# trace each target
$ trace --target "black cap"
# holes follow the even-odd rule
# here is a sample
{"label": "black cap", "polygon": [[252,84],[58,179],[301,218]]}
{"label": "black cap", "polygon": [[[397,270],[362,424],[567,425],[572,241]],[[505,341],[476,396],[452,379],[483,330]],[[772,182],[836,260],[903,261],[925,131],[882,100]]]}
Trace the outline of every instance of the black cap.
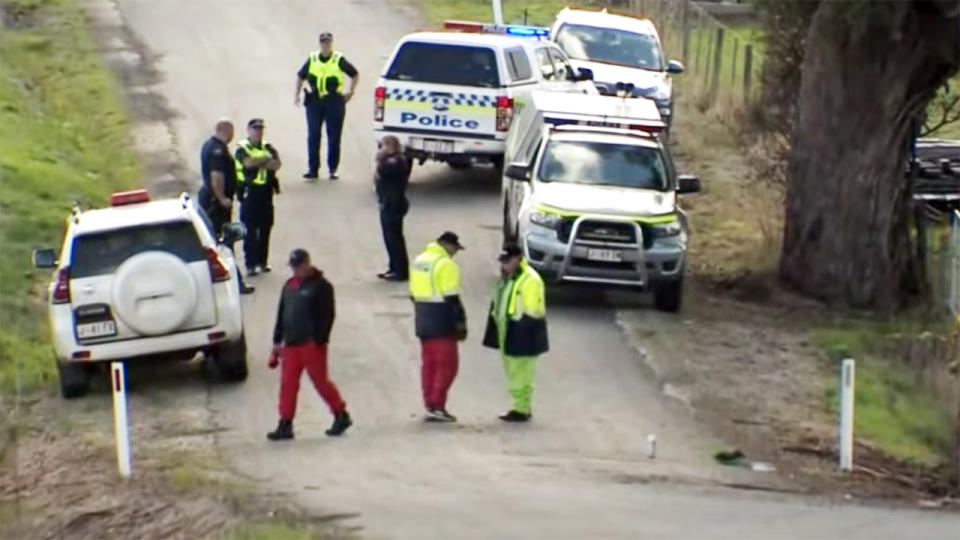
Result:
{"label": "black cap", "polygon": [[460,250],[466,249],[460,244],[458,235],[450,231],[446,231],[437,238],[437,242],[447,243],[455,247]]}
{"label": "black cap", "polygon": [[297,267],[304,263],[309,257],[308,253],[305,249],[297,248],[292,251],[289,257],[288,265],[292,267]]}
{"label": "black cap", "polygon": [[324,31],[319,34],[319,41],[326,41],[334,39],[332,33],[328,31]]}
{"label": "black cap", "polygon": [[253,127],[264,127],[264,120],[261,118],[254,118],[250,120],[249,121],[247,125],[248,128]]}
{"label": "black cap", "polygon": [[502,262],[515,257],[520,257],[523,255],[523,251],[521,247],[515,244],[507,244],[502,248],[501,252],[498,257],[498,260]]}

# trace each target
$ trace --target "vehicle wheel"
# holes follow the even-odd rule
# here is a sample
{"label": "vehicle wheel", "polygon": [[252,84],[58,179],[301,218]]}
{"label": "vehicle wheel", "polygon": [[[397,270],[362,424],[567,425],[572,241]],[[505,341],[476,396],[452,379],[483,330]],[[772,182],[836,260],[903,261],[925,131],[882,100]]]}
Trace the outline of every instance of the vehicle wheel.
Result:
{"label": "vehicle wheel", "polygon": [[248,375],[247,356],[247,348],[244,334],[235,342],[227,343],[221,346],[215,354],[214,363],[217,373],[222,380],[232,382],[242,381],[246,379]]}
{"label": "vehicle wheel", "polygon": [[89,388],[90,376],[90,372],[87,365],[72,363],[65,363],[57,362],[58,373],[62,397],[66,399],[78,398],[87,394]]}
{"label": "vehicle wheel", "polygon": [[677,280],[658,283],[654,285],[654,300],[655,306],[658,310],[666,312],[679,312],[682,302],[683,279]]}

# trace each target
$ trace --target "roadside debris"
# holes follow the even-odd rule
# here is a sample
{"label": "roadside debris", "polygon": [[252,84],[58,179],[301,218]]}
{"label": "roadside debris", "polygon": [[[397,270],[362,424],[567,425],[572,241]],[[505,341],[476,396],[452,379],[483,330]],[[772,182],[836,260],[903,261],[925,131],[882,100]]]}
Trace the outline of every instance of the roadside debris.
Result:
{"label": "roadside debris", "polygon": [[742,467],[757,472],[776,472],[776,467],[770,463],[748,460],[741,450],[735,449],[733,450],[726,450],[717,452],[714,456],[715,460],[722,465]]}

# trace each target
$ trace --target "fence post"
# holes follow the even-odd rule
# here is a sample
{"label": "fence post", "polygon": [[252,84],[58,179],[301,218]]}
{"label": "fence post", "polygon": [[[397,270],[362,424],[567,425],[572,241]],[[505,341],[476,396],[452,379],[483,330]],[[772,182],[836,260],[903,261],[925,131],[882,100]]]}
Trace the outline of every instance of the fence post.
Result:
{"label": "fence post", "polygon": [[682,60],[685,66],[688,66],[689,54],[689,41],[690,35],[688,2],[684,0],[682,4],[681,20],[682,32]]}
{"label": "fence post", "polygon": [[694,60],[694,72],[699,73],[701,66],[701,46],[703,33],[701,28],[698,24],[697,29],[698,29],[696,42],[696,46]]}
{"label": "fence post", "polygon": [[745,44],[744,73],[744,92],[745,98],[749,98],[751,88],[752,68],[752,63],[753,49],[750,43]]}
{"label": "fence post", "polygon": [[736,82],[737,76],[736,78],[737,72],[736,74],[738,60],[739,50],[739,39],[734,37],[734,48],[732,56],[731,81],[731,86],[735,89]]}
{"label": "fence post", "polygon": [[719,87],[719,80],[722,63],[722,54],[724,38],[724,30],[722,27],[717,29],[716,36],[716,43],[714,51],[714,62],[710,90],[710,100],[711,104],[716,100]]}

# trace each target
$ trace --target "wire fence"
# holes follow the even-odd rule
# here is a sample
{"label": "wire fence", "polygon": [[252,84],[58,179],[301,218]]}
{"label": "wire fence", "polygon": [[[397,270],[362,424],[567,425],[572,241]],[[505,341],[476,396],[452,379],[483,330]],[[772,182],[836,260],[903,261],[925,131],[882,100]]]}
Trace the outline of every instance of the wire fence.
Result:
{"label": "wire fence", "polygon": [[670,58],[678,59],[685,65],[685,72],[673,79],[681,91],[694,98],[703,110],[716,105],[736,106],[750,99],[758,91],[763,57],[763,49],[756,24],[748,21],[735,26],[722,23],[694,2],[687,0],[628,0],[610,11],[621,11],[630,16],[649,19],[656,25],[666,52]]}

